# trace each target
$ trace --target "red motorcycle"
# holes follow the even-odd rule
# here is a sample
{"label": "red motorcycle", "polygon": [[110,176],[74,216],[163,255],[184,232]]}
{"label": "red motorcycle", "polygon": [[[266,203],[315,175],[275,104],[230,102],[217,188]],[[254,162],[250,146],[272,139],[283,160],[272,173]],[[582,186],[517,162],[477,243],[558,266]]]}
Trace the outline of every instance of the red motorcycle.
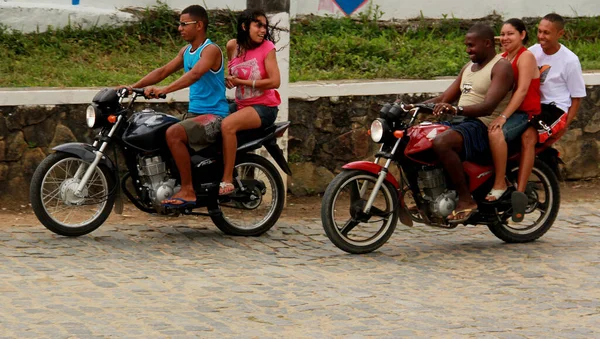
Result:
{"label": "red motorcycle", "polygon": [[[321,218],[325,233],[335,245],[346,252],[357,254],[371,252],[382,246],[394,232],[398,219],[405,225],[413,227],[413,222],[444,228],[456,228],[458,223],[450,223],[447,218],[455,208],[458,198],[451,181],[434,153],[432,140],[450,127],[442,124],[429,122],[416,123],[420,112],[432,113],[434,104],[417,104],[408,110],[402,103],[384,104],[380,112],[380,117],[372,122],[369,133],[373,141],[382,145],[373,162],[363,161],[352,162],[343,166],[343,170],[328,186],[322,199]],[[506,178],[510,187],[500,200],[487,202],[484,198],[493,185],[494,171],[491,161],[482,164],[466,161],[463,164],[470,191],[478,206],[478,211],[462,224],[486,225],[494,235],[505,242],[518,243],[534,241],[547,232],[555,221],[560,205],[560,197],[558,175],[559,153],[547,145],[542,145],[536,151],[536,160],[525,191],[528,200],[524,220],[518,223],[512,221],[511,192],[515,191],[519,166],[519,153],[512,152],[507,165]],[[388,171],[392,162],[396,163],[400,171],[398,179]],[[509,149],[516,149],[520,145],[509,145]],[[385,161],[383,166],[378,163]]]}

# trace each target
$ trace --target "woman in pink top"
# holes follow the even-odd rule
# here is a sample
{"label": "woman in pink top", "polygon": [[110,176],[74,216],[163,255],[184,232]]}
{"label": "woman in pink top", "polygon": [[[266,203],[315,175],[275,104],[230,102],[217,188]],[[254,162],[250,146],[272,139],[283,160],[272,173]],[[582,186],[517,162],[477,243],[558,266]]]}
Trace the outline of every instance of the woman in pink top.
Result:
{"label": "woman in pink top", "polygon": [[278,106],[281,102],[279,94],[275,89],[280,86],[280,72],[277,64],[275,47],[268,28],[268,21],[264,12],[260,10],[247,9],[240,14],[237,21],[237,38],[230,40],[227,44],[227,49],[229,74],[226,78],[226,87],[231,88],[236,87],[235,96],[235,103],[230,106],[230,114],[222,121],[221,128],[223,143],[224,173],[220,184],[219,195],[231,194],[235,188],[233,184],[233,172],[237,147],[236,131],[266,127],[274,123],[278,112]]}

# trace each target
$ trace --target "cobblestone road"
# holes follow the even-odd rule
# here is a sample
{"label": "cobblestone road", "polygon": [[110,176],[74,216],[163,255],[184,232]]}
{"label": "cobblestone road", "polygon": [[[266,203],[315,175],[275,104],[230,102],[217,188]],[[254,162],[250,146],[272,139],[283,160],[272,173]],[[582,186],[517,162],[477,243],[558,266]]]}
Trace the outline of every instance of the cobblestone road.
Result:
{"label": "cobblestone road", "polygon": [[176,338],[201,337],[479,337],[498,338],[546,337],[590,338],[600,336],[600,203],[563,203],[559,218],[549,233],[535,243],[515,245],[504,244],[483,227],[447,230],[418,226],[411,229],[400,225],[388,243],[377,252],[362,256],[348,255],[334,247],[324,235],[318,218],[291,219],[284,216],[276,227],[264,236],[253,238],[239,238],[222,235],[207,219],[183,218],[172,221],[150,216],[140,219],[112,216],[108,223],[88,236],[69,238],[54,235],[35,222],[3,220],[0,230],[0,337],[15,338],[171,337]]}

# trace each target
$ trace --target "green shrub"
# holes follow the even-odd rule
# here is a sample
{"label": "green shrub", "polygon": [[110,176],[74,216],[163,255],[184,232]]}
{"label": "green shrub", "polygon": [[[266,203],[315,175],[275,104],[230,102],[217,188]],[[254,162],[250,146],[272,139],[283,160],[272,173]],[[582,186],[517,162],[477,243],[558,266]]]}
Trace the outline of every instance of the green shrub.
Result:
{"label": "green shrub", "polygon": [[[455,76],[468,59],[463,44],[465,33],[474,21],[449,18],[438,20],[418,18],[397,24],[378,21],[382,14],[376,6],[355,18],[342,18],[309,16],[292,21],[290,41],[290,81],[348,79],[398,78],[430,78],[440,76]],[[25,33],[9,31],[5,26],[0,28],[0,87],[21,87],[26,86],[57,87],[108,86],[133,83],[148,72],[169,62],[185,44],[177,30],[178,14],[159,1],[156,6],[142,10],[131,11],[138,20],[122,27],[96,26],[85,30],[73,25],[58,29],[52,28],[45,32]],[[600,17],[568,18],[566,39],[562,42],[578,55],[584,69],[600,69],[600,41],[598,37]],[[210,12],[209,38],[223,48],[228,40],[235,37],[235,12],[219,10]],[[483,19],[500,31],[502,19],[495,14]],[[529,18],[526,22],[534,41],[538,18]],[[181,75],[177,74],[165,79],[166,84]]]}

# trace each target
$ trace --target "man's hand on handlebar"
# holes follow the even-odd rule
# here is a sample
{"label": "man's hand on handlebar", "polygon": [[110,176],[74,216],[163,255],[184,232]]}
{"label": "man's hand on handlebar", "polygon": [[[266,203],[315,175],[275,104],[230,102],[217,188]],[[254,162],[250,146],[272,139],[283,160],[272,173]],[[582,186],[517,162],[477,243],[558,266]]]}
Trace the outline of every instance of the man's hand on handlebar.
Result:
{"label": "man's hand on handlebar", "polygon": [[443,114],[451,114],[456,115],[457,111],[455,107],[450,104],[446,103],[437,103],[434,108],[433,111],[433,115],[437,116]]}
{"label": "man's hand on handlebar", "polygon": [[166,96],[166,92],[163,86],[163,88],[162,88],[154,86],[149,86],[144,89],[144,94],[145,98],[151,98],[149,99],[156,98],[165,98]]}

